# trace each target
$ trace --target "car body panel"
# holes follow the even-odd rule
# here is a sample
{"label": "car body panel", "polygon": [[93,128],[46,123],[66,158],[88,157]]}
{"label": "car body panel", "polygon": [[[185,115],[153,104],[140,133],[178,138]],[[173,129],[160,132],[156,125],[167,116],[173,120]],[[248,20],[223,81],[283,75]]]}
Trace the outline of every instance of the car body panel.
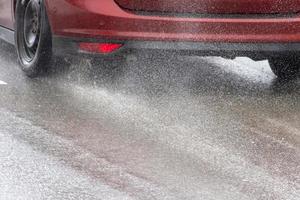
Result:
{"label": "car body panel", "polygon": [[253,17],[252,15],[241,17],[218,18],[210,17],[184,17],[152,16],[147,16],[135,14],[128,12],[119,7],[114,0],[105,0],[101,1],[95,0],[47,0],[48,14],[51,22],[51,26],[54,34],[60,36],[109,39],[128,40],[192,41],[201,42],[300,42],[300,17],[296,14],[291,16],[269,17]]}
{"label": "car body panel", "polygon": [[13,0],[0,0],[0,26],[2,26],[8,28],[12,30],[13,28],[13,16],[12,12],[13,8],[13,3],[12,5]]}

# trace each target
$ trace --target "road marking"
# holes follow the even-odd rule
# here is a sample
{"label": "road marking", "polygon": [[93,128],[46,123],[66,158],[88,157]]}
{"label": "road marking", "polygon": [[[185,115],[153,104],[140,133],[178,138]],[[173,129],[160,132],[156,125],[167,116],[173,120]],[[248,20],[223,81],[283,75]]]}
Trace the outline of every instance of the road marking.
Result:
{"label": "road marking", "polygon": [[0,80],[0,85],[7,85],[7,83],[3,81]]}

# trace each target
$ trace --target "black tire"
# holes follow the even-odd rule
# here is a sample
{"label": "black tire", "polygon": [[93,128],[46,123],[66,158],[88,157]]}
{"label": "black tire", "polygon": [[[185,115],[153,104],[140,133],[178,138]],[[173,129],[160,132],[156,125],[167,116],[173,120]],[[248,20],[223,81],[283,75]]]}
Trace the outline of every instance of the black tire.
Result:
{"label": "black tire", "polygon": [[294,77],[299,73],[300,69],[300,59],[296,56],[288,56],[284,57],[276,57],[270,58],[268,59],[271,69],[275,75],[279,77],[280,78],[290,78]]}
{"label": "black tire", "polygon": [[52,58],[52,38],[51,31],[46,11],[44,4],[44,0],[18,0],[16,5],[15,18],[16,19],[15,26],[15,37],[16,47],[21,68],[27,76],[31,77],[35,77],[43,72],[45,72],[51,62]]}

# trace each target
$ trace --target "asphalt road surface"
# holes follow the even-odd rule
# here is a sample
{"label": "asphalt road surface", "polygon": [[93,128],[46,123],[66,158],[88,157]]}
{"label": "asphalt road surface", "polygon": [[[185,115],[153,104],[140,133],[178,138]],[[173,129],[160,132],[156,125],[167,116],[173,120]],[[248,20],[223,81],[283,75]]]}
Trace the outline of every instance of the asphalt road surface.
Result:
{"label": "asphalt road surface", "polygon": [[49,74],[32,80],[23,75],[16,61],[16,54],[12,46],[0,41],[0,200],[31,199],[104,199],[136,199],[223,200],[265,199],[276,200],[300,200],[300,77],[290,81],[279,80],[272,74],[266,61],[256,62],[246,58],[231,60],[210,57],[206,58],[197,57],[171,56],[153,58],[151,54],[139,55],[136,60],[134,55],[130,55],[126,62],[120,61],[104,66],[88,60],[57,60]]}

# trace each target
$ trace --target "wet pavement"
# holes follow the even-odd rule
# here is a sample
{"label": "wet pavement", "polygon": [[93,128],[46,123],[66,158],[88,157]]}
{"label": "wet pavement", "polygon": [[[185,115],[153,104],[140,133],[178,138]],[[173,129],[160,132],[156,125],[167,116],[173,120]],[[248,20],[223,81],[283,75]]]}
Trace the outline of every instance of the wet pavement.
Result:
{"label": "wet pavement", "polygon": [[0,41],[0,199],[139,199],[143,200],[152,199],[240,199],[285,199],[296,200],[300,198],[300,77],[290,81],[276,79],[270,70],[267,61],[255,62],[247,58],[240,58],[233,60],[211,57],[206,58],[181,56],[170,56],[153,58],[152,54],[129,55],[127,61],[119,61],[102,66],[90,60],[57,60],[48,76],[43,76],[33,80],[25,77],[18,67],[14,48]]}

